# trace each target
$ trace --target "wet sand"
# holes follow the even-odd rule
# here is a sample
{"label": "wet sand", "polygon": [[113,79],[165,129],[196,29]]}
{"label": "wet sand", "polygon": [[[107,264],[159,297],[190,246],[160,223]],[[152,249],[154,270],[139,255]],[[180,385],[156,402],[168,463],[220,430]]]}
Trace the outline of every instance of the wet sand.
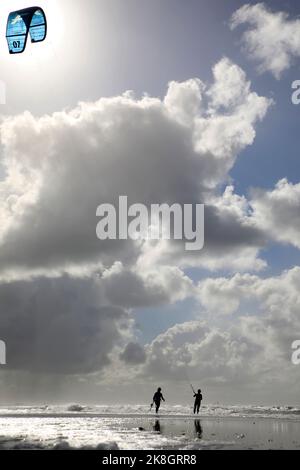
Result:
{"label": "wet sand", "polygon": [[300,422],[288,420],[271,418],[245,418],[239,417],[235,418],[229,417],[223,418],[200,418],[198,419],[162,419],[142,421],[141,427],[145,426],[145,430],[151,430],[159,434],[164,437],[169,437],[171,441],[181,436],[182,440],[183,448],[216,449],[257,449],[261,450],[274,449],[300,449]]}
{"label": "wet sand", "polygon": [[247,449],[267,450],[288,449],[300,449],[300,420],[296,419],[251,417],[200,417],[196,419],[192,416],[165,416],[157,417],[153,415],[144,416],[132,415],[94,415],[84,416],[77,413],[70,415],[48,416],[42,415],[0,416],[0,449],[64,449],[81,448],[135,450],[168,449],[172,450]]}

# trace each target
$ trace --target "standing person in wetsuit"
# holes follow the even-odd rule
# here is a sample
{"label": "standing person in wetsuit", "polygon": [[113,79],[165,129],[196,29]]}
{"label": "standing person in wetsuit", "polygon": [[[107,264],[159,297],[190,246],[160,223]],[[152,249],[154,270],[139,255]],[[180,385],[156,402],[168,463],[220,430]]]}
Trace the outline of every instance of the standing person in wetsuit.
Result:
{"label": "standing person in wetsuit", "polygon": [[153,403],[155,403],[156,408],[156,412],[157,414],[160,407],[161,401],[161,400],[165,401],[165,400],[161,392],[161,388],[158,388],[157,393],[156,391],[153,397]]}
{"label": "standing person in wetsuit", "polygon": [[201,406],[201,402],[203,397],[202,396],[200,388],[197,393],[194,393],[195,402],[194,403],[194,414],[199,414],[200,406]]}

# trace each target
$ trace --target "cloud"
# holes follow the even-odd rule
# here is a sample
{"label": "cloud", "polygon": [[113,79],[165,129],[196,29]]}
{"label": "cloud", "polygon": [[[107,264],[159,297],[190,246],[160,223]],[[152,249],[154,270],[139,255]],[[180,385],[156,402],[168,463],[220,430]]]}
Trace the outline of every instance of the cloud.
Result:
{"label": "cloud", "polygon": [[178,268],[169,266],[163,266],[158,270],[149,270],[142,264],[130,270],[125,268],[119,261],[112,266],[112,268],[104,271],[101,280],[101,285],[106,298],[109,303],[127,308],[152,307],[175,303],[188,297],[194,295],[194,286],[192,281]]}
{"label": "cloud", "polygon": [[157,243],[149,241],[144,244],[136,265],[151,268],[166,265],[170,266],[193,267],[204,268],[214,271],[222,269],[237,271],[260,271],[266,267],[266,262],[259,257],[259,251],[266,244],[270,237],[264,229],[257,224],[253,216],[253,209],[245,197],[236,195],[233,186],[227,186],[221,195],[207,197],[207,203],[205,207],[205,246],[201,252],[187,252],[182,249],[182,244],[177,241],[171,244],[164,241]]}
{"label": "cloud", "polygon": [[[147,359],[139,372],[142,376],[147,376],[155,380],[159,380],[184,382],[193,380],[200,383],[205,389],[221,385],[231,390],[246,388],[248,397],[253,391],[260,396],[290,396],[293,400],[297,395],[300,370],[291,364],[292,342],[300,336],[300,320],[299,316],[300,300],[299,292],[300,284],[300,267],[295,267],[279,275],[263,278],[257,275],[237,274],[231,277],[209,278],[199,282],[197,293],[199,303],[198,320],[175,325],[159,335],[146,347]],[[290,391],[285,391],[288,382]]]}
{"label": "cloud", "polygon": [[[244,313],[255,314],[259,316],[269,316],[270,320],[274,321],[277,317],[290,324],[291,338],[298,330],[300,334],[300,320],[297,312],[300,306],[299,288],[300,284],[300,267],[295,268],[285,271],[280,276],[269,277],[263,278],[257,275],[243,274],[237,274],[229,278],[208,278],[198,284],[198,298],[202,305],[208,310],[216,314],[220,311],[227,311],[228,314],[233,314],[243,308]],[[245,301],[249,302],[245,307]]]}
{"label": "cloud", "polygon": [[101,291],[97,281],[72,279],[68,277],[57,279],[37,279],[33,282],[27,281],[14,282],[0,285],[0,296],[1,308],[0,325],[1,337],[7,344],[7,369],[25,371],[44,374],[86,374],[101,370],[110,364],[110,356],[116,347],[122,348],[132,337],[132,321],[128,315],[123,309],[104,304],[101,298]]}
{"label": "cloud", "polygon": [[293,63],[300,55],[300,19],[291,20],[286,12],[273,12],[263,3],[259,3],[255,5],[245,4],[233,14],[230,25],[232,30],[241,25],[247,25],[247,29],[242,36],[242,41],[246,54],[253,60],[258,63],[258,68],[260,72],[271,72],[278,80],[284,71],[290,68]]}
{"label": "cloud", "polygon": [[247,337],[251,336],[252,340],[260,342],[267,348],[276,350],[278,355],[287,362],[290,358],[290,350],[292,342],[300,336],[300,321],[299,317],[300,299],[299,293],[300,281],[300,267],[295,268],[282,272],[282,275],[264,278],[255,275],[243,274],[237,274],[230,278],[207,279],[199,283],[198,298],[203,307],[215,315],[222,313],[232,314],[240,316],[241,327],[247,332]]}
{"label": "cloud", "polygon": [[194,288],[193,282],[177,268],[165,267],[158,272],[126,268],[118,261],[109,269],[104,270],[102,276],[73,277],[68,275],[54,278],[43,277],[25,281],[14,281],[0,284],[0,298],[1,308],[0,325],[1,339],[5,340],[8,350],[7,371],[25,371],[34,374],[60,376],[87,374],[102,371],[102,375],[114,365],[114,370],[119,366],[120,374],[125,372],[116,362],[117,358],[130,365],[136,365],[144,362],[145,354],[142,347],[137,344],[134,333],[134,320],[126,309],[141,307],[155,307],[176,302],[192,295]]}
{"label": "cloud", "polygon": [[[160,203],[206,202],[218,194],[220,184],[226,181],[239,153],[254,141],[256,125],[265,115],[272,101],[251,91],[251,85],[240,68],[225,58],[215,66],[213,84],[204,84],[197,78],[181,83],[171,82],[164,99],[145,97],[139,100],[129,93],[113,98],[103,98],[93,103],[82,103],[75,109],[37,118],[28,113],[4,119],[1,126],[2,160],[5,176],[0,185],[0,277],[5,280],[28,279],[34,276],[58,277],[66,273],[80,277],[111,266],[117,261],[130,268],[136,264],[149,245],[128,241],[99,241],[95,233],[97,221],[96,210],[101,203],[117,203],[119,195],[128,195],[129,205],[136,202],[145,204]],[[226,265],[229,260],[228,254],[231,249],[235,260],[242,259],[243,269],[251,246],[252,254],[249,264],[253,267],[262,241],[260,232],[235,218],[235,213],[231,214],[230,221],[224,219],[218,211],[208,205],[206,213],[207,239],[212,245],[207,244],[202,263],[208,267],[220,264]],[[156,247],[164,258],[186,264],[191,262],[192,256],[185,257],[184,243],[157,243]]]}
{"label": "cloud", "polygon": [[202,102],[205,96],[205,85],[200,79],[194,78],[181,83],[172,80],[169,84],[167,93],[164,99],[164,104],[173,118],[181,124],[188,126],[188,127],[193,126],[195,119],[205,111],[205,104]]}
{"label": "cloud", "polygon": [[[237,334],[222,331],[199,322],[181,325],[162,334],[144,349],[138,343],[129,309],[167,305],[198,295],[198,289],[184,272],[186,266],[211,269],[260,270],[266,265],[259,257],[259,252],[266,242],[265,230],[255,222],[249,202],[243,197],[234,194],[234,188],[229,185],[222,195],[219,188],[228,182],[230,172],[242,150],[254,142],[258,124],[264,117],[272,101],[253,92],[244,71],[224,57],[214,68],[212,84],[204,84],[197,78],[182,83],[171,82],[163,99],[145,97],[139,100],[129,93],[113,98],[103,98],[93,103],[81,103],[73,110],[59,112],[49,116],[35,117],[28,113],[4,119],[1,125],[2,163],[5,173],[0,185],[0,298],[4,310],[0,322],[1,334],[6,341],[9,369],[33,373],[66,376],[102,372],[95,380],[102,381],[126,377],[128,366],[150,376],[167,373],[176,377],[190,361],[195,369],[202,363],[204,377],[213,382],[236,377],[246,366],[239,357],[244,350],[251,356],[256,347],[250,339],[241,345]],[[205,203],[205,249],[198,253],[187,253],[182,242],[156,241],[99,241],[96,236],[96,210],[100,203],[117,203],[120,195],[127,195],[129,203]],[[212,366],[208,356],[215,350],[215,368],[208,370]]]}
{"label": "cloud", "polygon": [[120,359],[124,361],[124,362],[132,365],[145,363],[146,358],[146,354],[144,349],[140,344],[131,342],[126,347],[122,354],[120,354]]}
{"label": "cloud", "polygon": [[254,365],[259,353],[259,346],[243,336],[211,327],[204,321],[194,321],[176,325],[160,335],[147,347],[148,360],[143,370],[146,375],[159,379],[163,377],[167,380],[189,381],[191,377],[206,386],[229,383],[233,386],[253,379],[251,369]]}
{"label": "cloud", "polygon": [[299,249],[300,247],[300,221],[299,217],[300,199],[300,184],[291,184],[287,179],[283,179],[278,182],[273,190],[268,190],[257,189],[252,192],[251,205],[253,209],[253,218],[258,228],[265,231],[275,241],[292,245]]}
{"label": "cloud", "polygon": [[[290,392],[296,391],[299,378],[299,369],[291,364],[292,342],[300,336],[299,306],[300,268],[297,267],[278,276],[264,279],[248,274],[238,274],[230,278],[207,279],[199,283],[198,294],[201,307],[215,315],[213,324],[205,320],[194,321],[176,325],[158,336],[146,347],[147,359],[141,373],[157,379],[164,377],[168,381],[177,380],[182,381],[194,379],[206,386],[222,384],[231,388],[246,387],[257,390],[262,394],[271,393],[274,385],[278,386],[278,393],[285,391],[287,382],[291,386]],[[234,314],[234,320],[218,322],[216,316]],[[199,317],[203,316],[203,311],[199,310]]]}

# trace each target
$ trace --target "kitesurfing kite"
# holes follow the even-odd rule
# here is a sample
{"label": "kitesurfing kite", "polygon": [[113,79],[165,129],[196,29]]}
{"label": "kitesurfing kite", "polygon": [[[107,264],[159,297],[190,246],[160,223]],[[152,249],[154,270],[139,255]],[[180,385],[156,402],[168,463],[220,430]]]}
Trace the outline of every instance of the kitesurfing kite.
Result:
{"label": "kitesurfing kite", "polygon": [[38,7],[31,7],[19,11],[11,12],[8,17],[6,35],[9,51],[12,54],[17,54],[25,51],[28,35],[29,33],[32,43],[44,41],[47,34],[47,22],[45,14],[42,8]]}

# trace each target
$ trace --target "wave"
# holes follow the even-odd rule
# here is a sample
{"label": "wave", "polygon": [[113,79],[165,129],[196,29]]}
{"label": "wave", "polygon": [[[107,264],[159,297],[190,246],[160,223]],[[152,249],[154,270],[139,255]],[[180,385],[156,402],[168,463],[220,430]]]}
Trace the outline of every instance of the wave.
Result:
{"label": "wave", "polygon": [[[65,405],[14,406],[4,406],[0,407],[0,417],[11,416],[24,416],[32,417],[36,416],[47,417],[70,417],[74,416],[91,417],[110,416],[108,417],[121,416],[152,416],[149,406],[143,405],[94,405],[69,404]],[[246,405],[233,405],[229,406],[216,404],[211,405],[202,405],[200,413],[202,417],[265,417],[284,418],[299,419],[300,413],[300,408],[289,406],[268,406]],[[162,405],[160,417],[186,417],[193,416],[192,407],[180,405]]]}
{"label": "wave", "polygon": [[66,440],[57,441],[49,442],[44,442],[44,443],[33,440],[21,438],[0,437],[0,451],[3,450],[110,450],[119,450],[119,447],[116,442],[106,442],[97,444],[93,446],[84,444],[76,446],[72,445]]}
{"label": "wave", "polygon": [[71,405],[70,404],[67,408],[67,411],[76,412],[80,412],[85,410],[85,407],[81,405],[75,404]]}

